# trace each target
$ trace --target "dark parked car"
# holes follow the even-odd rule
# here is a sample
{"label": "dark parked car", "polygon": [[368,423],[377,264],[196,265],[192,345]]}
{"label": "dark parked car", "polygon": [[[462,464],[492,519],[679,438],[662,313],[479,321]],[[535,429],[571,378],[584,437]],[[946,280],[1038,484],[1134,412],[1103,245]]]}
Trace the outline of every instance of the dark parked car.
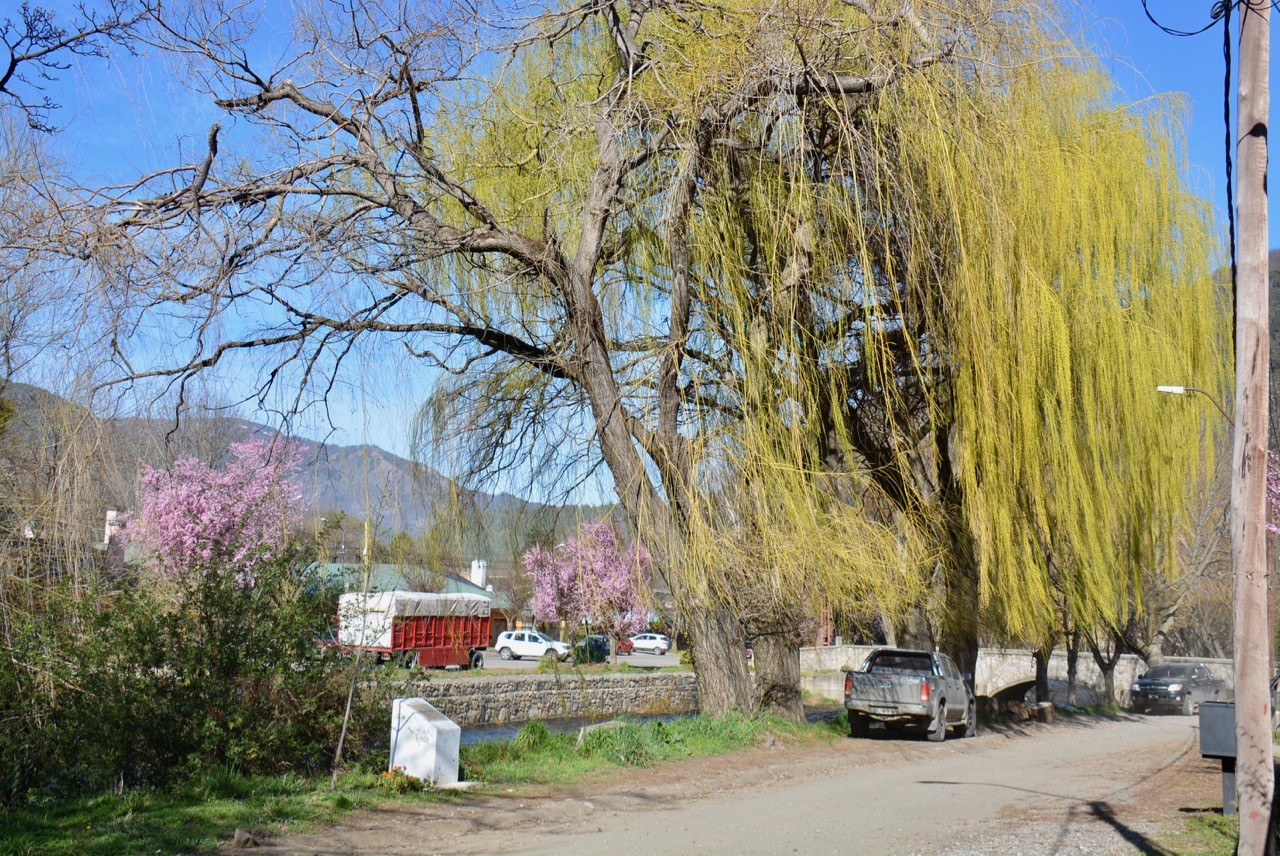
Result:
{"label": "dark parked car", "polygon": [[1131,688],[1131,710],[1141,713],[1151,709],[1175,709],[1189,717],[1197,711],[1202,701],[1225,700],[1224,682],[1214,676],[1207,665],[1196,663],[1181,663],[1154,666],[1138,679]]}
{"label": "dark parked car", "polygon": [[[579,641],[574,649],[575,663],[598,663],[607,661],[609,657],[609,651],[608,638],[601,634],[592,634]],[[619,655],[630,654],[633,648],[631,640],[617,640],[617,651]]]}

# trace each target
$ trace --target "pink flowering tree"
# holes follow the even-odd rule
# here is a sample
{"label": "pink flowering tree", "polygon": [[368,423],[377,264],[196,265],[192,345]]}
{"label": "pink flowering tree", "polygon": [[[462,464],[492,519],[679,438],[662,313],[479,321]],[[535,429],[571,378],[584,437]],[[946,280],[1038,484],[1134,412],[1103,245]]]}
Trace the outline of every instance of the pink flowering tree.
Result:
{"label": "pink flowering tree", "polygon": [[180,459],[169,470],[145,469],[141,478],[140,505],[127,526],[128,539],[143,548],[157,569],[172,580],[190,582],[209,576],[232,578],[240,587],[252,587],[256,569],[279,558],[288,547],[290,531],[298,521],[303,505],[299,487],[289,475],[298,465],[302,452],[295,443],[252,440],[231,445],[229,461],[221,468],[213,468],[194,458]]}
{"label": "pink flowering tree", "polygon": [[650,553],[638,542],[624,548],[611,524],[602,521],[584,525],[577,536],[551,550],[540,547],[531,548],[523,556],[523,565],[534,581],[533,613],[539,621],[564,621],[574,628],[585,622],[609,639],[611,663],[616,664],[616,641],[618,637],[636,632],[646,625],[651,563]]}

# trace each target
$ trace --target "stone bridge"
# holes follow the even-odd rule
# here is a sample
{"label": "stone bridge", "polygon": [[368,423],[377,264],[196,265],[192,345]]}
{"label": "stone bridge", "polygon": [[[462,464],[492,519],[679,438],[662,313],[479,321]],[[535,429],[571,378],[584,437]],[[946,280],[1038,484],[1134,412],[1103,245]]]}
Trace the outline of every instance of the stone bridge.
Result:
{"label": "stone bridge", "polygon": [[[979,652],[974,683],[975,695],[1003,699],[1020,699],[1035,683],[1034,655],[1029,649],[1005,649],[983,648]],[[838,679],[842,695],[842,678],[833,677],[824,680],[822,674],[860,668],[867,655],[878,646],[832,646],[801,649],[801,670],[817,679],[806,682],[807,689],[830,696]],[[1102,674],[1087,651],[1082,651],[1077,662],[1077,685],[1085,690],[1077,696],[1080,704],[1099,703],[1103,697],[1104,683]],[[1114,670],[1115,687],[1119,703],[1127,705],[1132,682],[1146,669],[1141,658],[1133,655],[1122,655]],[[1181,658],[1169,657],[1166,662],[1204,662],[1230,691],[1233,686],[1232,663],[1228,660]],[[1058,649],[1051,656],[1048,670],[1050,681],[1067,681],[1067,659],[1065,650]]]}

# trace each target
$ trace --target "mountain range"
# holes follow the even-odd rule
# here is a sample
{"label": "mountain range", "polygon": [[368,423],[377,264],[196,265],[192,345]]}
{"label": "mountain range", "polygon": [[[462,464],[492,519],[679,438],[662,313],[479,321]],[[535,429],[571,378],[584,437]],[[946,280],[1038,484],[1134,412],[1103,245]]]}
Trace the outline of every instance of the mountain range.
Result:
{"label": "mountain range", "polygon": [[[341,512],[354,524],[368,518],[384,540],[401,531],[420,539],[432,526],[450,526],[455,549],[506,559],[525,541],[529,530],[554,538],[585,516],[596,516],[601,509],[585,506],[548,506],[504,492],[490,493],[465,489],[435,469],[372,445],[337,445],[296,437],[304,460],[297,477],[310,510],[318,519]],[[181,457],[194,457],[216,464],[225,455],[228,444],[251,437],[276,437],[276,429],[250,420],[215,414],[188,416],[176,425],[171,418],[91,415],[88,410],[40,387],[11,382],[0,395],[12,405],[12,414],[4,429],[5,463],[12,474],[34,473],[52,467],[48,450],[68,447],[69,436],[92,434],[93,458],[91,468],[101,504],[132,508],[139,470],[144,466],[161,467]],[[462,516],[447,516],[442,513],[447,508],[462,509]]]}

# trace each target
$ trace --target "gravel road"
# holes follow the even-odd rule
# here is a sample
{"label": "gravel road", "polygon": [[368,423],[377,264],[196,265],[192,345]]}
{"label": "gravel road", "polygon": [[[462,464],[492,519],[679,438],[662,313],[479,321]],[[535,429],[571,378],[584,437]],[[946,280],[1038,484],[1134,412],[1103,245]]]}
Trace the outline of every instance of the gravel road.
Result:
{"label": "gravel road", "polygon": [[512,854],[930,854],[936,856],[979,854],[1113,854],[1166,852],[1159,843],[1180,828],[1188,812],[1205,811],[1220,797],[1220,782],[1211,764],[1198,758],[1194,718],[1121,716],[1076,718],[1045,726],[1010,726],[938,745],[907,739],[840,740],[822,746],[785,746],[780,742],[717,759],[696,759],[651,770],[633,770],[602,781],[551,792],[516,791],[479,795],[459,804],[363,813],[322,834],[285,837],[263,852],[343,854],[369,853]]}

